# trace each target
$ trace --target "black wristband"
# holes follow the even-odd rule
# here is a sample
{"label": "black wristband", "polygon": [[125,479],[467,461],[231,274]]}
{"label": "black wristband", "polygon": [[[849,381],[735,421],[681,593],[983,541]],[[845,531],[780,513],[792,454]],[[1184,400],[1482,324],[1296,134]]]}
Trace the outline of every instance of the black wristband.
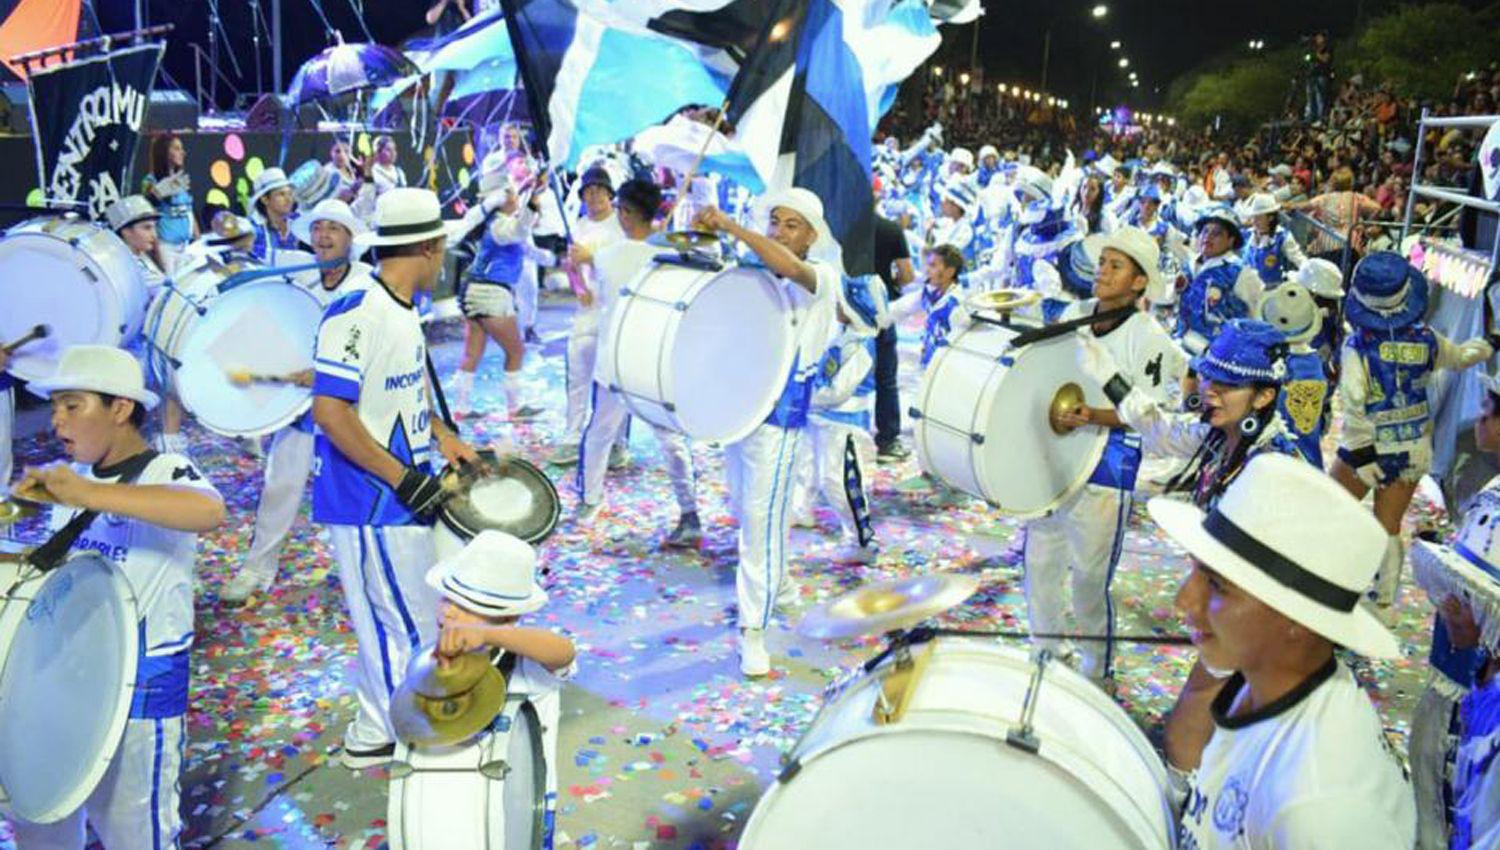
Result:
{"label": "black wristband", "polygon": [[1106,396],[1115,406],[1120,405],[1133,388],[1131,384],[1121,374],[1117,373],[1102,387]]}

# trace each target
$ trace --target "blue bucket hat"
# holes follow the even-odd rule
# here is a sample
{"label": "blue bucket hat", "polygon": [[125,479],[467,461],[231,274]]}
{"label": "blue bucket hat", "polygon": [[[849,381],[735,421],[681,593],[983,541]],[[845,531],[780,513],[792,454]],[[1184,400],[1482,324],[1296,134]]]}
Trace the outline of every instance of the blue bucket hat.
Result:
{"label": "blue bucket hat", "polygon": [[845,277],[839,294],[839,304],[856,329],[872,336],[890,323],[887,296],[883,281],[871,274],[857,277]]}
{"label": "blue bucket hat", "polygon": [[1370,330],[1389,330],[1404,327],[1422,318],[1426,312],[1429,295],[1429,284],[1424,275],[1412,266],[1399,254],[1388,251],[1377,251],[1368,255],[1357,264],[1352,274],[1348,296],[1345,300],[1345,315],[1353,326]]}
{"label": "blue bucket hat", "polygon": [[1245,386],[1255,384],[1280,385],[1286,377],[1284,358],[1286,351],[1286,337],[1272,325],[1263,321],[1248,319],[1235,319],[1225,323],[1206,351],[1193,360],[1192,367],[1202,380],[1233,386]]}

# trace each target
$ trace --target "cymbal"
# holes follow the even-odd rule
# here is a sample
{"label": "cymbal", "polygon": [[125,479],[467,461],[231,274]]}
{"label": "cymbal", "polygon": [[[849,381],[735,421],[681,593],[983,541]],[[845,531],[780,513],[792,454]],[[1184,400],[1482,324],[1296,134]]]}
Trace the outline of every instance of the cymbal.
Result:
{"label": "cymbal", "polygon": [[719,244],[719,238],[717,234],[705,231],[689,230],[682,231],[670,231],[655,233],[646,240],[648,244],[684,251],[704,249]]}
{"label": "cymbal", "polygon": [[1041,294],[1035,290],[1008,288],[973,294],[965,300],[965,307],[972,311],[984,311],[1006,313],[1021,309],[1038,303],[1041,299]]}
{"label": "cymbal", "polygon": [[833,600],[804,616],[796,630],[803,637],[823,639],[839,639],[887,632],[906,628],[961,604],[978,589],[979,582],[971,576],[941,572],[892,581],[871,584]]}
{"label": "cymbal", "polygon": [[0,526],[10,525],[36,513],[36,508],[30,504],[12,500],[0,499]]}
{"label": "cymbal", "polygon": [[390,699],[390,714],[393,727],[400,740],[412,746],[444,746],[460,742],[477,734],[489,724],[504,706],[507,690],[506,679],[490,662],[488,653],[483,651],[466,654],[453,659],[445,666],[439,666],[432,647],[418,651],[409,664],[406,676]]}

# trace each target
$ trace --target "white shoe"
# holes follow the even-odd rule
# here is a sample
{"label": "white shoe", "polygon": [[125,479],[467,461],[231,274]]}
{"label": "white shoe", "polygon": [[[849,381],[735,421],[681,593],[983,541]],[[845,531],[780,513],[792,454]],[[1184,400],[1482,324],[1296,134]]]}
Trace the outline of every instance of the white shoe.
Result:
{"label": "white shoe", "polygon": [[611,447],[608,462],[608,468],[612,470],[617,470],[628,466],[631,460],[629,453],[619,444],[617,443]]}
{"label": "white shoe", "polygon": [[739,641],[740,665],[742,674],[748,677],[760,677],[769,674],[771,668],[769,655],[765,646],[764,629],[741,629]]}
{"label": "white shoe", "polygon": [[868,565],[876,562],[878,555],[878,548],[872,544],[868,546],[862,546],[854,542],[844,542],[833,551],[832,562],[839,564],[859,564]]}
{"label": "white shoe", "polygon": [[557,445],[547,458],[547,463],[556,466],[566,466],[576,464],[580,454],[577,442],[565,442]]}
{"label": "white shoe", "polygon": [[238,607],[244,605],[253,595],[268,593],[274,581],[274,576],[266,577],[255,574],[241,567],[231,579],[222,586],[218,594],[219,601],[227,607]]}
{"label": "white shoe", "polygon": [[575,514],[575,523],[586,526],[592,524],[597,518],[602,508],[602,503],[596,503],[580,502]]}

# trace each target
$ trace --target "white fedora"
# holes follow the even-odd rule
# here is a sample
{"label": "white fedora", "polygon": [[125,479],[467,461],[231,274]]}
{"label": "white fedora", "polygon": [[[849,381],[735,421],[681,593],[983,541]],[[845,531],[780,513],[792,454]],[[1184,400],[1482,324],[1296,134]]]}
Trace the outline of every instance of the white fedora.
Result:
{"label": "white fedora", "polygon": [[75,345],[65,351],[53,376],[29,383],[28,389],[49,399],[52,393],[68,391],[86,391],[127,398],[136,401],[149,411],[155,408],[159,401],[158,395],[146,389],[140,364],[129,352],[116,347],[96,345]]}
{"label": "white fedora", "polygon": [[354,245],[359,248],[403,245],[451,235],[461,224],[460,220],[448,224],[442,219],[440,203],[435,193],[427,189],[405,187],[390,189],[377,199],[374,228],[356,236]]}
{"label": "white fedora", "polygon": [[141,221],[150,220],[159,220],[161,215],[146,197],[137,194],[125,196],[110,204],[104,212],[109,228],[117,233],[124,228]]}
{"label": "white fedora", "polygon": [[1335,299],[1344,297],[1343,282],[1343,273],[1337,265],[1326,259],[1313,258],[1306,261],[1297,271],[1293,280],[1304,287],[1315,296]]}
{"label": "white fedora", "polygon": [[1131,258],[1147,277],[1146,292],[1158,292],[1162,287],[1160,268],[1160,249],[1155,239],[1142,228],[1126,225],[1117,228],[1104,239],[1097,250],[1113,249]]}
{"label": "white fedora", "polygon": [[1377,519],[1332,478],[1303,461],[1279,454],[1265,454],[1252,459],[1209,514],[1188,503],[1161,497],[1152,498],[1147,506],[1153,519],[1194,557],[1263,603],[1326,639],[1371,658],[1399,658],[1400,646],[1389,630],[1360,602],[1384,556],[1388,538]]}
{"label": "white fedora", "polygon": [[[367,231],[365,224],[356,217],[347,203],[335,198],[329,198],[321,201],[309,211],[298,215],[291,220],[289,227],[293,234],[304,244],[312,245],[312,226],[319,221],[330,221],[344,226],[350,233],[352,237],[357,237]],[[360,253],[360,249],[355,249],[354,253]]]}
{"label": "white fedora", "polygon": [[260,199],[270,192],[281,188],[292,187],[292,183],[282,168],[276,167],[263,169],[254,179],[250,198],[248,203],[252,210]]}
{"label": "white fedora", "polygon": [[462,550],[436,563],[426,574],[425,579],[428,585],[465,610],[491,617],[518,616],[538,610],[548,601],[547,592],[537,583],[535,572],[537,557],[533,547],[515,536],[496,530],[484,530],[467,543]]}
{"label": "white fedora", "polygon": [[1256,193],[1248,198],[1240,207],[1239,211],[1242,217],[1247,219],[1252,216],[1263,214],[1269,214],[1278,212],[1281,204],[1269,193]]}
{"label": "white fedora", "polygon": [[824,204],[812,191],[802,188],[788,188],[769,193],[763,197],[758,205],[763,215],[769,217],[770,212],[776,208],[781,208],[792,211],[807,221],[817,235],[816,247],[823,246],[833,242],[833,234],[824,216]]}

